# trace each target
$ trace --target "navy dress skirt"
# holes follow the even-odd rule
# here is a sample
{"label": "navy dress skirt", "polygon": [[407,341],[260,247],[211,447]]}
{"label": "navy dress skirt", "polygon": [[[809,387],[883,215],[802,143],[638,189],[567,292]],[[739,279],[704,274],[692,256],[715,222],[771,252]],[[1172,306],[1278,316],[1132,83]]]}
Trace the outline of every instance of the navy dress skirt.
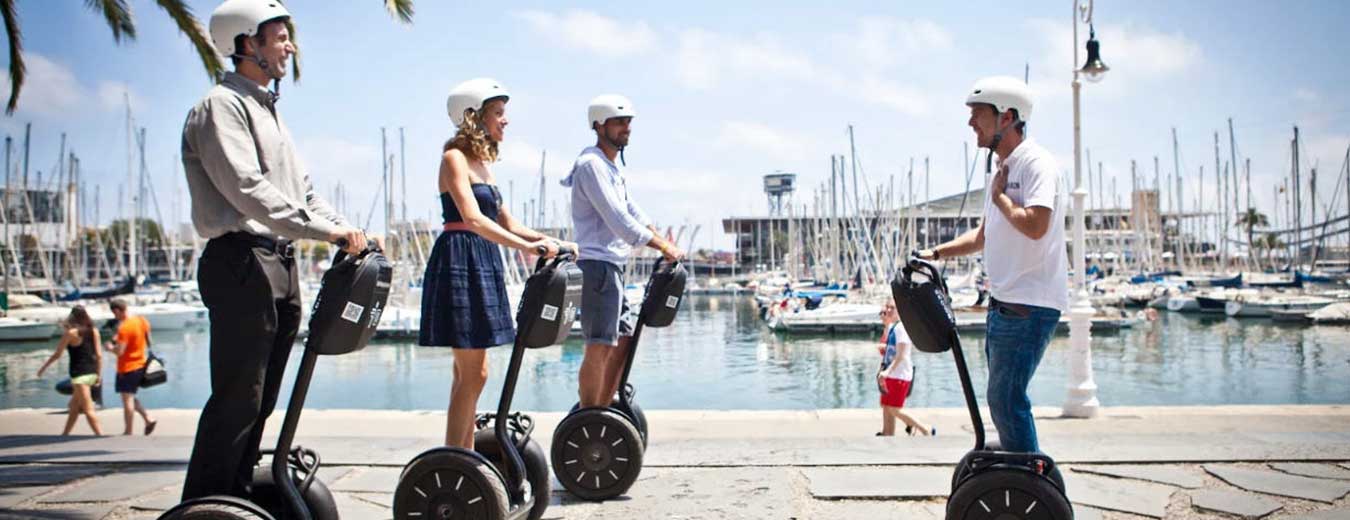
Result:
{"label": "navy dress skirt", "polygon": [[[498,245],[470,231],[443,231],[431,251],[424,277],[419,342],[423,346],[440,346],[460,348],[485,348],[511,343],[515,334],[513,315],[506,292],[503,263]],[[495,184],[474,183],[471,187],[481,213],[496,221],[502,200]],[[444,222],[463,222],[462,217],[449,193],[440,193]]]}

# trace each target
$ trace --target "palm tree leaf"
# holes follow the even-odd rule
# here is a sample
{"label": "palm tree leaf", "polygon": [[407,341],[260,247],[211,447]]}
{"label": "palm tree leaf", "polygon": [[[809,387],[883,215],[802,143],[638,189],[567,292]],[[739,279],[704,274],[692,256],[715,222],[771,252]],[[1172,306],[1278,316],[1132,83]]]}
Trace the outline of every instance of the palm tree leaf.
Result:
{"label": "palm tree leaf", "polygon": [[0,14],[3,18],[9,45],[9,77],[11,85],[11,91],[6,108],[6,114],[12,114],[16,108],[19,94],[25,79],[26,69],[22,57],[22,40],[20,27],[14,7],[14,0],[0,0]]}
{"label": "palm tree leaf", "polygon": [[130,8],[125,0],[86,0],[86,6],[96,12],[102,14],[112,31],[115,42],[120,43],[124,34],[128,40],[136,38],[134,22]]}
{"label": "palm tree leaf", "polygon": [[300,46],[297,39],[295,26],[292,19],[287,18],[285,22],[289,35],[290,40],[295,49],[295,52],[292,57],[292,68],[293,74],[292,78],[294,83],[299,83],[301,76],[301,66],[300,62],[301,56]]}
{"label": "palm tree leaf", "polygon": [[385,6],[391,16],[406,24],[411,24],[414,12],[413,4],[413,0],[384,0]]}
{"label": "palm tree leaf", "polygon": [[195,17],[188,6],[181,0],[157,0],[157,4],[172,18],[181,33],[187,36],[196,50],[209,77],[212,82],[216,81],[225,70],[220,57],[210,42],[201,23]]}

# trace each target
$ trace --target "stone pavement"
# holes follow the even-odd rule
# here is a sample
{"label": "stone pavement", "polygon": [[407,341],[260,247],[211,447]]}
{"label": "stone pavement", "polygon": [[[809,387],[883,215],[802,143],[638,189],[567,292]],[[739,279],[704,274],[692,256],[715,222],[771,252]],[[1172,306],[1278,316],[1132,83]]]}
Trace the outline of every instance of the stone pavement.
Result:
{"label": "stone pavement", "polygon": [[[556,490],[546,519],[694,518],[804,518],[942,519],[952,465],[974,443],[967,417],[962,409],[914,409],[914,415],[937,426],[938,437],[873,437],[879,425],[877,410],[763,411],[647,411],[652,430],[645,468],[628,496],[602,503],[582,502]],[[1091,420],[1060,419],[1053,408],[1036,409],[1043,446],[1061,463],[1077,519],[1198,519],[1205,518],[1350,519],[1350,406],[1223,406],[1219,407],[1119,407]],[[64,410],[0,410],[0,518],[150,519],[177,501],[196,422],[196,410],[157,410],[161,422],[154,437],[58,437]],[[365,410],[306,410],[298,436],[301,443],[322,453],[324,465],[318,476],[335,492],[344,519],[389,519],[392,492],[403,463],[437,442],[444,425],[444,413]],[[538,413],[535,435],[545,446],[561,413]],[[120,409],[100,413],[107,429],[120,430]]]}

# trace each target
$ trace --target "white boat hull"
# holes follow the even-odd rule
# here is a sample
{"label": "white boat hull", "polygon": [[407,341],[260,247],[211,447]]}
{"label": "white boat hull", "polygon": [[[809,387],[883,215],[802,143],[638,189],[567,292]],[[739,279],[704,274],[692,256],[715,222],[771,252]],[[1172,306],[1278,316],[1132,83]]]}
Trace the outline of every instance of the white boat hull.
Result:
{"label": "white boat hull", "polygon": [[47,340],[57,335],[58,331],[56,324],[24,320],[6,317],[0,319],[0,341],[38,341]]}

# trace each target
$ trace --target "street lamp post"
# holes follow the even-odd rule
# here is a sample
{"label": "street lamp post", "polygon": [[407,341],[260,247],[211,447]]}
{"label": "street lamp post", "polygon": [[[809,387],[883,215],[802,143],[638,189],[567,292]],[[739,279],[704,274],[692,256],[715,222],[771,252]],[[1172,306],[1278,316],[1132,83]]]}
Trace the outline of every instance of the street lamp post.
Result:
{"label": "street lamp post", "polygon": [[[1086,266],[1084,201],[1088,193],[1082,182],[1081,131],[1080,100],[1081,76],[1092,82],[1098,82],[1108,69],[1101,61],[1092,23],[1092,0],[1080,7],[1078,0],[1073,1],[1074,70],[1072,83],[1074,159],[1073,224],[1073,265],[1074,271],[1072,307],[1070,311],[1070,335],[1069,378],[1067,397],[1062,414],[1067,417],[1091,418],[1097,415],[1100,405],[1096,395],[1097,386],[1092,373],[1090,321],[1095,312],[1088,297],[1085,274]],[[1090,26],[1090,37],[1087,44],[1088,61],[1078,69],[1078,25],[1080,20]]]}

